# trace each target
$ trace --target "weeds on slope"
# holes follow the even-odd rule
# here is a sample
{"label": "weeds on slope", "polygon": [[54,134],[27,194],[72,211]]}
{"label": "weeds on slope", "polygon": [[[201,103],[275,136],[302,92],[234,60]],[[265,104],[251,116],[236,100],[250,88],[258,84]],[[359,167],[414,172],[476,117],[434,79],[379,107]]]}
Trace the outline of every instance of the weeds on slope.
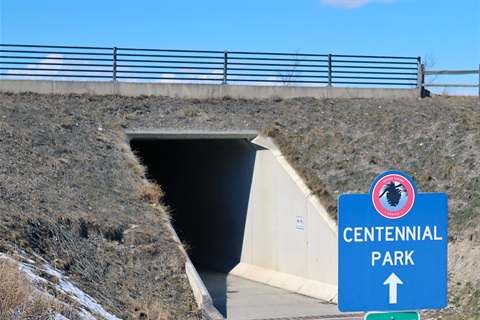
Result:
{"label": "weeds on slope", "polygon": [[23,319],[49,319],[54,317],[60,311],[57,305],[46,294],[39,291],[34,285],[32,281],[24,272],[20,271],[18,263],[6,257],[0,257],[0,319],[8,320]]}

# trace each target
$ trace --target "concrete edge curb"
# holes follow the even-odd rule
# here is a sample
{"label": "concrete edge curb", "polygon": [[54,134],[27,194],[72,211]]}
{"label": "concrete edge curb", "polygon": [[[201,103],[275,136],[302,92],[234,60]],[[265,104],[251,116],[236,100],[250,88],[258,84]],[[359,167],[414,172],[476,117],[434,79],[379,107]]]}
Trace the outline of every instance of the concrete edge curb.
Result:
{"label": "concrete edge curb", "polygon": [[198,306],[204,313],[204,318],[210,320],[223,320],[225,319],[217,309],[213,305],[213,301],[209,293],[195,268],[184,248],[176,232],[170,222],[169,220],[167,223],[168,227],[171,231],[174,239],[177,243],[180,249],[186,260],[185,267],[186,273],[196,301]]}
{"label": "concrete edge curb", "polygon": [[300,277],[260,267],[245,263],[240,263],[228,273],[240,277],[290,291],[307,296],[323,300],[334,303],[337,303],[337,287],[329,284]]}

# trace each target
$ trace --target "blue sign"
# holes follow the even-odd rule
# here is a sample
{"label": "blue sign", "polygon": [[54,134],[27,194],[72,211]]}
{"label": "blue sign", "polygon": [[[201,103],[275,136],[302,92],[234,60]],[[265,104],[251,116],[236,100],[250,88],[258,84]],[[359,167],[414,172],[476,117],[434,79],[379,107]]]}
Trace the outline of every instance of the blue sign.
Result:
{"label": "blue sign", "polygon": [[343,312],[362,311],[380,311],[434,309],[444,308],[447,303],[447,262],[448,216],[447,195],[443,193],[417,193],[416,186],[410,177],[400,171],[388,171],[376,178],[371,187],[369,194],[343,194],[338,199],[338,237],[339,241],[338,280],[338,309]]}

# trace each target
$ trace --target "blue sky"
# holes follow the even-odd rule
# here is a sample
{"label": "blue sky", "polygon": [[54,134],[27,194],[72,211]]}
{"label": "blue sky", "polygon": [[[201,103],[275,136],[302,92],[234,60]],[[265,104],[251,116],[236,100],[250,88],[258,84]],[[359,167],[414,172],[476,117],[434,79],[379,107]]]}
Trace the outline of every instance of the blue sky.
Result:
{"label": "blue sky", "polygon": [[[6,44],[29,44],[179,49],[316,53],[411,56],[429,57],[435,63],[433,69],[478,69],[480,61],[480,0],[433,1],[389,0],[209,0],[0,0],[0,42]],[[456,76],[450,81],[438,77],[437,82],[478,83],[478,75]],[[478,92],[478,89],[450,88],[450,92]]]}

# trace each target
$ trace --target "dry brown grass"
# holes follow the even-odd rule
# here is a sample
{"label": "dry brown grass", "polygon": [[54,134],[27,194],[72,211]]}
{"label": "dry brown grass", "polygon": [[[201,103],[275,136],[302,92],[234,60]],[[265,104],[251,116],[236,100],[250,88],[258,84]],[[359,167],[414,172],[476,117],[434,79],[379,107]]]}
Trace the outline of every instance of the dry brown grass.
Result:
{"label": "dry brown grass", "polygon": [[[14,95],[0,93],[0,118],[2,122],[0,137],[2,148],[8,152],[0,152],[0,251],[25,252],[30,259],[37,253],[69,277],[72,283],[94,298],[109,312],[123,319],[138,319],[140,314],[136,307],[141,304],[162,306],[158,313],[169,319],[194,318],[195,301],[184,272],[184,260],[165,223],[169,215],[153,206],[161,196],[159,188],[144,181],[144,168],[127,145],[123,127],[126,115],[136,112],[129,107],[139,102],[146,107],[146,99],[131,100],[113,96],[107,104],[103,97],[92,95],[44,95],[26,94]],[[148,285],[151,289],[147,294],[142,290]],[[171,291],[163,284],[169,284]]]}
{"label": "dry brown grass", "polygon": [[148,203],[153,205],[157,205],[161,200],[164,196],[164,194],[159,185],[155,183],[147,181],[144,182],[144,183],[139,186],[137,191],[136,192],[140,200]]}
{"label": "dry brown grass", "polygon": [[19,264],[5,257],[0,257],[0,319],[4,320],[25,319],[49,319],[54,315],[56,306],[54,302],[43,293],[37,290],[31,279],[23,272],[19,270]]}
{"label": "dry brown grass", "polygon": [[141,163],[139,159],[135,154],[131,152],[129,146],[125,143],[123,142],[118,144],[117,149],[118,150],[122,153],[129,168],[132,171],[139,177],[144,177],[146,172],[146,168]]}

